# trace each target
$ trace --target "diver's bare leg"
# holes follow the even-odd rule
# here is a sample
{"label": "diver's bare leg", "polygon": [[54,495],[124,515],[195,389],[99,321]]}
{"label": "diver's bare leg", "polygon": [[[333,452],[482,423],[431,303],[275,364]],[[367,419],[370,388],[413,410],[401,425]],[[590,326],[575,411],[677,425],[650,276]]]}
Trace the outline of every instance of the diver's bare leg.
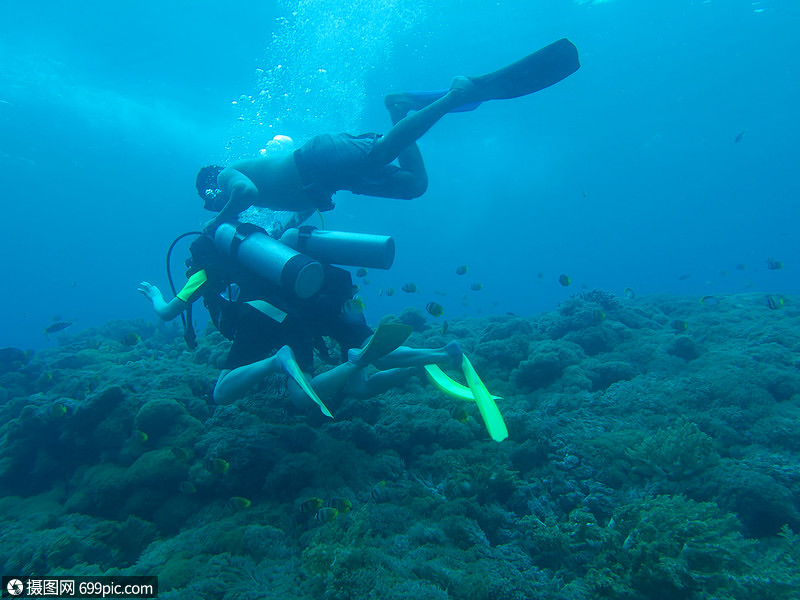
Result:
{"label": "diver's bare leg", "polygon": [[407,147],[415,142],[423,135],[440,119],[452,109],[474,100],[477,95],[476,87],[467,77],[457,77],[447,94],[427,106],[400,119],[387,134],[376,141],[372,151],[375,161],[381,164],[387,164],[397,158]]}
{"label": "diver's bare leg", "polygon": [[276,354],[268,358],[230,370],[223,370],[218,379],[213,394],[215,402],[219,404],[229,404],[236,400],[245,396],[247,392],[269,375],[283,372],[280,359]]}
{"label": "diver's bare leg", "polygon": [[420,367],[429,364],[435,364],[446,367],[455,366],[460,367],[462,354],[461,350],[456,342],[452,342],[441,348],[437,349],[419,349],[402,346],[374,363],[377,368],[382,369],[409,367]]}
{"label": "diver's bare leg", "polygon": [[[220,374],[214,390],[214,399],[219,404],[229,404],[236,400],[245,396],[247,392],[269,375],[280,373],[289,375],[291,365],[297,363],[292,350],[287,346],[283,346],[272,356],[262,360],[230,370],[223,370]],[[348,380],[360,367],[352,363],[344,363],[310,380],[311,387],[320,397],[329,397],[344,386]],[[288,381],[288,388],[291,399],[297,404],[308,402],[308,398],[297,383],[289,376]]]}
{"label": "diver's bare leg", "polygon": [[[328,399],[343,388],[344,386],[356,372],[364,368],[352,362],[345,362],[329,370],[314,377],[310,380],[310,384],[313,389],[321,399]],[[308,401],[308,397],[293,381],[289,387],[290,398],[295,405],[305,405]]]}
{"label": "diver's bare leg", "polygon": [[[405,147],[397,157],[398,162],[401,168],[409,174],[408,180],[409,196],[416,197],[422,194],[426,190],[428,182],[428,178],[422,155],[416,142],[412,142]],[[387,101],[386,107],[389,112],[393,125],[396,125],[408,115],[408,107]]]}
{"label": "diver's bare leg", "polygon": [[347,389],[353,395],[362,399],[372,397],[404,383],[412,376],[416,374],[416,368],[412,367],[406,368],[394,368],[378,372],[365,379],[359,374],[352,378],[348,383]]}

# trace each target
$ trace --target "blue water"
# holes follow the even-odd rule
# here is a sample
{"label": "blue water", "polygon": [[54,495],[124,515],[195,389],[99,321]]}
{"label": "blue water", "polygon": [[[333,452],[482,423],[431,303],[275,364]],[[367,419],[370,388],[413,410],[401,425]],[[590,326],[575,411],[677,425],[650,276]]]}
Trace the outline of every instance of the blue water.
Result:
{"label": "blue water", "polygon": [[[207,218],[192,186],[199,166],[254,154],[277,132],[299,140],[324,130],[385,131],[390,124],[381,102],[387,91],[446,87],[453,75],[490,72],[564,35],[579,47],[583,68],[560,84],[527,98],[486,104],[477,111],[443,118],[420,142],[432,183],[426,195],[412,202],[337,195],[337,208],[324,219],[328,228],[392,234],[399,247],[391,272],[370,272],[371,284],[362,288],[369,320],[435,299],[445,306],[445,315],[511,312],[527,315],[549,309],[581,287],[699,295],[727,292],[800,293],[796,145],[800,135],[800,75],[797,64],[800,5],[783,0],[550,2],[521,0],[488,3],[475,0],[268,2],[142,2],[126,5],[96,1],[6,6],[0,16],[0,172],[4,186],[1,247],[4,273],[1,346],[40,348],[57,343],[41,334],[53,318],[76,319],[74,331],[117,318],[153,318],[151,306],[135,291],[138,281],[149,280],[167,290],[163,253],[177,234],[200,227]],[[767,257],[785,262],[783,270],[766,270]],[[398,292],[404,282],[417,283],[419,294]],[[391,299],[377,293],[390,285],[398,291]],[[557,283],[561,272],[572,277],[570,288]],[[471,267],[463,278],[453,272],[459,263]],[[479,293],[467,289],[477,281],[485,286]]]}

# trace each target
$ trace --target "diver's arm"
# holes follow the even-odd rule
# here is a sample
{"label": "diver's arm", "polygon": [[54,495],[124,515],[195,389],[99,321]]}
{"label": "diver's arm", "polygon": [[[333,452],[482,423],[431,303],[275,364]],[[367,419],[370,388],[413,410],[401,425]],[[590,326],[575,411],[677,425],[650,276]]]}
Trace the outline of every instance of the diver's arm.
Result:
{"label": "diver's arm", "polygon": [[171,301],[166,302],[159,288],[149,283],[144,281],[139,284],[138,291],[144,295],[152,304],[157,315],[163,320],[167,321],[173,319],[189,306],[200,294],[198,291],[205,283],[207,279],[205,270],[200,270],[191,275],[184,286]]}
{"label": "diver's arm", "polygon": [[234,221],[240,212],[245,210],[258,201],[259,195],[258,189],[250,179],[240,171],[230,167],[223,170],[219,175],[217,180],[222,192],[228,199],[224,207],[206,226],[206,231],[213,231],[219,224],[229,221]]}
{"label": "diver's arm", "polygon": [[156,313],[162,320],[168,321],[173,319],[188,307],[189,303],[177,297],[173,298],[169,303],[165,301],[159,288],[147,282],[143,281],[138,285],[138,291],[144,295],[151,302]]}

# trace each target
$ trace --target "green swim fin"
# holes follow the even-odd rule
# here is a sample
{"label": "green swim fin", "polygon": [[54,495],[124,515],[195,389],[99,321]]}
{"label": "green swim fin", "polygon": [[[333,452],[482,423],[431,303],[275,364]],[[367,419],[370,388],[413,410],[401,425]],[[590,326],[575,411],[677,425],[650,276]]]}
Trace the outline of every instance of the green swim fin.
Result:
{"label": "green swim fin", "polygon": [[488,391],[486,387],[480,379],[467,357],[463,355],[462,366],[462,370],[478,405],[479,410],[489,433],[493,440],[500,442],[508,437],[508,432],[505,424],[497,406]]}
{"label": "green swim fin", "polygon": [[503,68],[481,76],[469,78],[481,89],[481,100],[507,99],[520,97],[539,91],[556,83],[578,70],[580,64],[577,49],[568,39],[563,38]]}
{"label": "green swim fin", "polygon": [[[476,401],[475,397],[469,387],[463,385],[449,377],[438,365],[433,364],[424,366],[429,382],[435,387],[443,393],[452,397],[467,401]],[[502,397],[496,396],[491,396],[493,400],[502,400]]]}
{"label": "green swim fin", "polygon": [[493,396],[489,393],[486,387],[480,379],[467,357],[463,355],[462,362],[462,370],[470,387],[463,386],[449,377],[436,365],[426,365],[425,369],[429,380],[436,388],[448,395],[464,400],[475,401],[478,405],[479,410],[490,435],[494,440],[500,442],[508,437],[508,431],[497,406],[494,400],[501,400],[501,397]]}

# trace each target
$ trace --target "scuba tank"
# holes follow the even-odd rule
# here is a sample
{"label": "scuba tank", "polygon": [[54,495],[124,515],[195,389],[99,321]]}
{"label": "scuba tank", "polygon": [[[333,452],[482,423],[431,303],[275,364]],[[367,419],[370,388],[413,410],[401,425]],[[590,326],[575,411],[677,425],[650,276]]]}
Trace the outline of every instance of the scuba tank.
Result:
{"label": "scuba tank", "polygon": [[304,226],[286,230],[279,241],[302,253],[328,264],[347,266],[360,266],[381,269],[389,269],[392,265],[395,254],[395,243],[393,238],[389,236],[324,230],[320,230],[312,226]]}
{"label": "scuba tank", "polygon": [[303,299],[311,297],[319,291],[324,281],[324,269],[320,263],[274,239],[257,226],[239,223],[223,223],[216,230],[214,236],[215,246],[222,254],[239,262],[271,282]]}

